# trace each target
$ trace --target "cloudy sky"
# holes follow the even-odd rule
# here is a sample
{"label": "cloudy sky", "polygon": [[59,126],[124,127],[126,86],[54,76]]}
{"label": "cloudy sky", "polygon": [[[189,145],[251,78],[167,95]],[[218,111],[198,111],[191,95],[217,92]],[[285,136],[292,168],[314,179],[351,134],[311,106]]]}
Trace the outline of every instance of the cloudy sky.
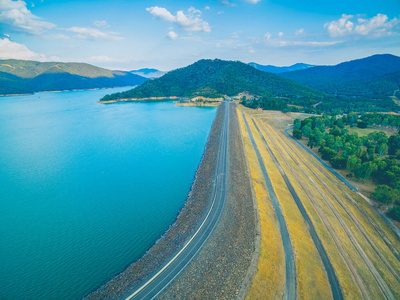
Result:
{"label": "cloudy sky", "polygon": [[122,0],[41,0],[25,1],[0,0],[0,58],[10,58],[45,61],[67,61],[86,62],[106,68],[128,70],[146,67],[168,70],[185,66],[202,58],[216,58],[282,66],[302,62],[313,64],[334,64],[379,53],[388,53],[400,55],[400,0],[365,0],[361,1],[341,0],[330,1],[310,0],[153,0],[142,1]]}

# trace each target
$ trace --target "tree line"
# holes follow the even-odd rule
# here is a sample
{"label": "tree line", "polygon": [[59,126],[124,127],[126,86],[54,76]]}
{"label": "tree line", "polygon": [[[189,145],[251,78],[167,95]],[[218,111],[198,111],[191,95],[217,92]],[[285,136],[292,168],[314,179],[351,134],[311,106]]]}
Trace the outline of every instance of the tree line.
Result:
{"label": "tree line", "polygon": [[378,131],[372,132],[365,136],[360,137],[357,132],[349,133],[348,127],[353,127],[366,128],[372,125],[396,128],[400,128],[400,116],[396,116],[380,114],[366,114],[360,115],[353,112],[343,116],[327,115],[310,117],[303,120],[297,119],[294,122],[293,136],[297,139],[306,139],[308,147],[313,148],[317,147],[322,159],[330,162],[333,168],[348,171],[347,177],[363,181],[370,178],[378,185],[374,192],[372,193],[372,197],[379,202],[392,207],[388,214],[395,219],[400,221],[400,163],[398,163],[400,146],[400,134],[395,134],[388,137],[386,133],[382,131]]}

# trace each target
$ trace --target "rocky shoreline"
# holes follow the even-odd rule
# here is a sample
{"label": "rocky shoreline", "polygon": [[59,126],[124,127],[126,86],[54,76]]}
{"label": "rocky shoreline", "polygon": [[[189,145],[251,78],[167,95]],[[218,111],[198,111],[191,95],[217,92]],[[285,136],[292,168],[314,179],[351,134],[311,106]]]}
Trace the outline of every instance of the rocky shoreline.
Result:
{"label": "rocky shoreline", "polygon": [[198,254],[167,288],[158,295],[157,299],[244,299],[248,291],[253,276],[257,268],[260,238],[257,207],[253,197],[252,189],[235,106],[230,104],[229,140],[228,163],[228,193],[224,210],[215,229]]}
{"label": "rocky shoreline", "polygon": [[192,188],[189,194],[185,205],[179,213],[175,222],[161,238],[146,252],[144,256],[130,266],[124,271],[94,291],[87,295],[84,299],[120,299],[125,297],[149,278],[175,254],[186,242],[191,237],[198,225],[210,206],[213,187],[214,183],[210,178],[214,178],[216,170],[217,155],[219,148],[220,134],[222,127],[225,106],[220,106],[215,117],[200,165],[196,173]]}

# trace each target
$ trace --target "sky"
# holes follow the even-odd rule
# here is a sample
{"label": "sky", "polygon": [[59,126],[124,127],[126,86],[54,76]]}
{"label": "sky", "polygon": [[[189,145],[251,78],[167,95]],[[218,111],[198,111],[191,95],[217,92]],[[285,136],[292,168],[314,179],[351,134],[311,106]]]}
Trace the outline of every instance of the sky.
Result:
{"label": "sky", "polygon": [[254,62],[265,65],[286,66],[301,62],[316,65],[329,65],[382,53],[388,53],[400,56],[400,0],[338,0],[332,1],[310,0],[151,0],[144,1],[122,0],[38,0],[26,1],[0,0],[0,59],[10,58],[43,61],[84,62],[109,69],[132,70],[143,68],[154,68],[166,71],[185,66],[203,58],[237,60],[247,63]]}

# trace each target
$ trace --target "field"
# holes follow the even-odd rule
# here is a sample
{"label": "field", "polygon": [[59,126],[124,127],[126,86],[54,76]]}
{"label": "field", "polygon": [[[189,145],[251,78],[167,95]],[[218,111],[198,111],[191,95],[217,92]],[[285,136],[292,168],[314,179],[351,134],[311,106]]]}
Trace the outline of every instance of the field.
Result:
{"label": "field", "polygon": [[[262,167],[266,168],[285,220],[295,255],[296,275],[296,294],[299,299],[386,299],[400,299],[400,241],[392,230],[363,196],[353,191],[326,169],[314,158],[283,132],[296,116],[270,111],[252,110],[239,106],[238,111],[239,119],[259,210],[261,226],[261,251],[258,269],[247,299],[261,299],[267,294],[274,298],[281,298],[287,291],[285,268],[285,256],[276,215],[271,203],[270,194],[261,171]],[[260,153],[261,160],[256,158],[256,150]]]}
{"label": "field", "polygon": [[362,128],[346,126],[346,129],[349,130],[349,133],[357,133],[359,137],[366,136],[370,133],[377,131],[381,131],[385,132],[388,136],[390,136],[397,133],[397,131],[396,130],[392,130],[388,128],[377,127],[371,128]]}

